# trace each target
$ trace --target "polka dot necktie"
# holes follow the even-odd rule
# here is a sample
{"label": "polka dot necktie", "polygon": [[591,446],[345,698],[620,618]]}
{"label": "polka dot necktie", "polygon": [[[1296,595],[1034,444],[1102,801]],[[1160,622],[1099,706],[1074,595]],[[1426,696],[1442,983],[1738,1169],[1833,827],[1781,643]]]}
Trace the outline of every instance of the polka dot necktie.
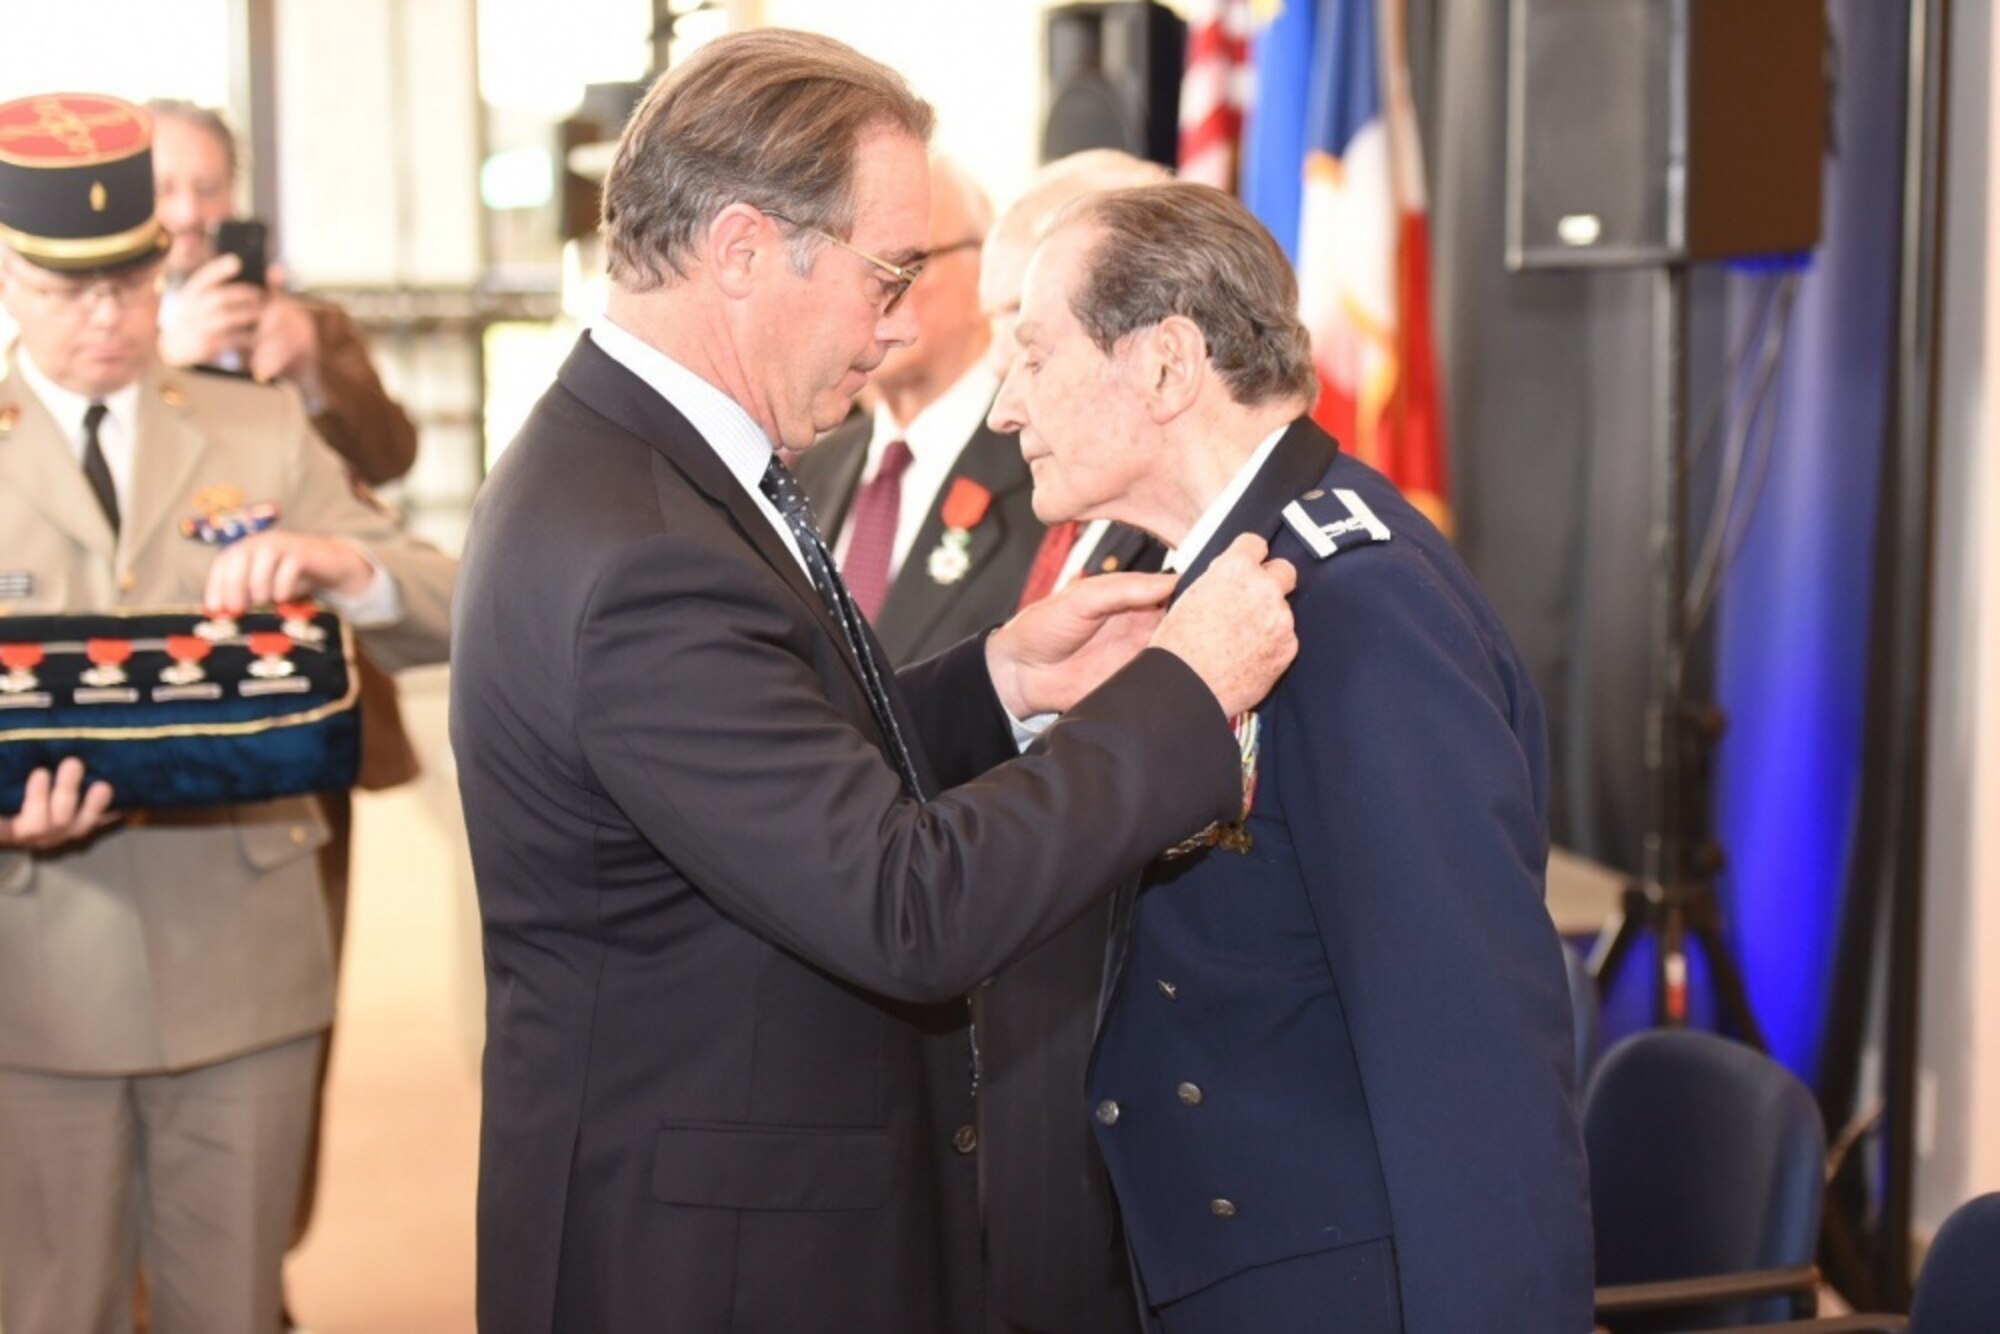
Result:
{"label": "polka dot necktie", "polygon": [[774,454],[760,482],[760,490],[776,507],[796,540],[812,581],[840,629],[859,666],[868,701],[908,793],[922,798],[921,785],[891,705],[880,664],[872,649],[865,620],[837,571],[829,552],[815,526],[808,499],[789,471]]}

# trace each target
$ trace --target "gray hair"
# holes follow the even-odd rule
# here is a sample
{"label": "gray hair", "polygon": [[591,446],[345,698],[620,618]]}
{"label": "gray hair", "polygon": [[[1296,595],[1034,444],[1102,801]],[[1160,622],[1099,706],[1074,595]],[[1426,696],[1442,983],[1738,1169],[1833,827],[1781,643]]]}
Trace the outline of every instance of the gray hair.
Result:
{"label": "gray hair", "polygon": [[1172,179],[1166,167],[1115,148],[1099,148],[1079,151],[1046,164],[1032,176],[1026,189],[1005,211],[991,233],[996,242],[1029,249],[1056,213],[1076,198],[1092,192],[1152,184]]}
{"label": "gray hair", "polygon": [[[867,132],[885,128],[927,143],[935,115],[896,72],[831,38],[777,28],[728,34],[707,44],[656,82],[627,123],[604,183],[601,226],[611,278],[631,290],[651,290],[685,274],[700,234],[726,207],[744,201],[798,224],[847,238],[854,222],[853,176],[857,142]],[[795,267],[808,269],[819,242],[803,230],[790,251]]]}
{"label": "gray hair", "polygon": [[1309,406],[1318,394],[1310,337],[1298,315],[1298,288],[1289,262],[1272,236],[1239,201],[1219,190],[1187,181],[1087,194],[1055,217],[1052,230],[1083,224],[1098,229],[1080,282],[1069,298],[1072,311],[1096,345],[1108,355],[1128,335],[1178,314],[1200,328],[1211,360],[1237,402],[1249,407],[1299,397]]}
{"label": "gray hair", "polygon": [[230,181],[237,180],[241,165],[238,138],[223,111],[181,99],[153,98],[143,105],[156,119],[172,119],[208,133],[223,146]]}

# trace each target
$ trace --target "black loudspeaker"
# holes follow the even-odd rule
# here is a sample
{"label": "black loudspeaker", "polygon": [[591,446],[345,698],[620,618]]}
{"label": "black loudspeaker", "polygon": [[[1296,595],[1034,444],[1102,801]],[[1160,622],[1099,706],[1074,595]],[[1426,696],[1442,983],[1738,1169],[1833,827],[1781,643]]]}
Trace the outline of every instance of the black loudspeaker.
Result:
{"label": "black loudspeaker", "polygon": [[1809,250],[1819,241],[1822,161],[1828,133],[1826,0],[1511,0],[1508,62],[1507,263],[1514,269],[1649,265]]}
{"label": "black loudspeaker", "polygon": [[1044,123],[1040,158],[1044,163],[1086,148],[1111,147],[1172,167],[1177,162],[1179,89],[1185,59],[1185,24],[1158,3],[1065,4],[1047,11],[1045,30],[1049,98]]}
{"label": "black loudspeaker", "polygon": [[595,233],[599,221],[602,179],[610,164],[612,152],[630,114],[642,99],[649,85],[641,82],[589,83],[577,111],[557,125],[558,177],[560,184],[560,236],[565,241]]}

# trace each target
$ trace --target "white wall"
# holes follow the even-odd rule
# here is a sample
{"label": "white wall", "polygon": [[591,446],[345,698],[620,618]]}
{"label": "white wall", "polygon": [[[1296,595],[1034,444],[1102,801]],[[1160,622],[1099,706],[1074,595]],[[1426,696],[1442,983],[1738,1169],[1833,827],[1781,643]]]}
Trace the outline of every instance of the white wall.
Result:
{"label": "white wall", "polygon": [[108,93],[138,102],[153,97],[177,97],[208,105],[226,104],[229,98],[230,5],[228,0],[74,0],[54,5],[8,4],[0,28],[0,99],[64,90]]}
{"label": "white wall", "polygon": [[1942,307],[1936,596],[1934,612],[1919,1096],[1913,1223],[1919,1235],[1930,1236],[1952,1208],[1975,1195],[2000,1188],[2000,456],[2000,418],[1992,398],[2000,382],[2000,172],[1993,171],[1990,146],[2000,137],[2000,100],[1993,96],[1991,72],[2000,60],[2000,30],[1987,3],[1954,5]]}
{"label": "white wall", "polygon": [[901,0],[764,0],[741,7],[766,25],[794,27],[830,34],[900,71],[939,112],[935,144],[965,166],[1002,208],[1018,194],[1036,165],[1046,77],[1042,45],[1043,0],[937,0],[933,4]]}
{"label": "white wall", "polygon": [[282,256],[306,285],[471,284],[481,276],[482,229],[477,188],[480,113],[476,83],[474,0],[344,0],[338,4],[285,4],[277,7],[276,28]]}

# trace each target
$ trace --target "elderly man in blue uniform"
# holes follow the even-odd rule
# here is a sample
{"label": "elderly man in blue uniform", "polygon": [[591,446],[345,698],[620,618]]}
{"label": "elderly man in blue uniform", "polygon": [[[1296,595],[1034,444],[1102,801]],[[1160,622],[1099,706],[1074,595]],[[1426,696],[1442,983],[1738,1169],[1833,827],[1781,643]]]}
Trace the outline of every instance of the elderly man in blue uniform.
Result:
{"label": "elderly man in blue uniform", "polygon": [[996,430],[1019,430],[1045,522],[1104,515],[1154,532],[1186,588],[1238,534],[1259,533],[1297,566],[1298,661],[1263,706],[1237,720],[1245,777],[1244,816],[1178,848],[1147,871],[1114,930],[1105,1012],[1089,1076],[1088,1106],[1121,1210],[1149,1328],[1165,1331],[1580,1331],[1591,1327],[1592,1254],[1586,1178],[1569,1056],[1570,1017],[1557,936],[1542,904],[1547,776],[1541,706],[1505,631],[1446,542],[1393,488],[1305,418],[1317,388],[1290,269],[1276,244],[1237,202],[1204,186],[1172,183],[1089,196],[1060,217],[1031,264],[1012,366],[992,415]]}

